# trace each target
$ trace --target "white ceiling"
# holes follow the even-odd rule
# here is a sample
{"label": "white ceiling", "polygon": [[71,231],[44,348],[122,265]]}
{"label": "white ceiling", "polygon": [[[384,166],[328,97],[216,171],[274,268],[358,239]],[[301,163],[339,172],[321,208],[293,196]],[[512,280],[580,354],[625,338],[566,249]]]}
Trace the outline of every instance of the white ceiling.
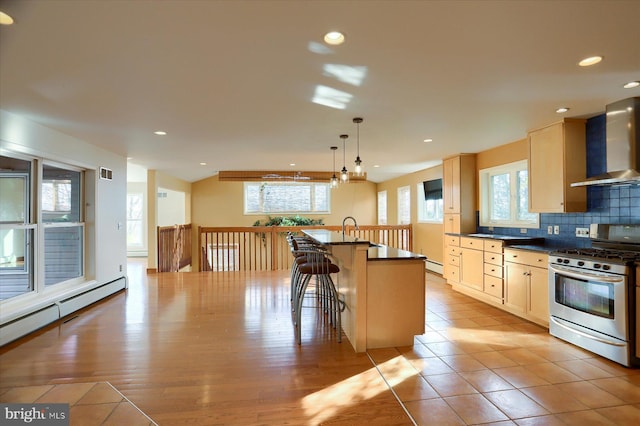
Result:
{"label": "white ceiling", "polygon": [[[223,170],[332,170],[331,145],[338,145],[337,168],[342,168],[341,133],[347,133],[346,166],[352,169],[356,148],[354,116],[365,118],[360,127],[360,153],[370,180],[378,182],[437,164],[445,156],[461,152],[475,152],[523,138],[527,130],[559,120],[555,108],[568,105],[570,117],[589,117],[604,112],[605,104],[640,94],[640,89],[623,89],[622,84],[640,79],[639,1],[339,1],[69,0],[0,1],[0,9],[12,15],[16,24],[0,28],[0,108],[131,158],[131,162],[194,182]],[[320,87],[339,94],[340,108],[326,106],[313,100]],[[322,43],[324,32],[340,29],[346,36],[345,44],[332,48]],[[595,54],[604,55],[603,63],[589,68],[577,67],[578,60]],[[165,130],[168,136],[154,136],[154,130]]]}

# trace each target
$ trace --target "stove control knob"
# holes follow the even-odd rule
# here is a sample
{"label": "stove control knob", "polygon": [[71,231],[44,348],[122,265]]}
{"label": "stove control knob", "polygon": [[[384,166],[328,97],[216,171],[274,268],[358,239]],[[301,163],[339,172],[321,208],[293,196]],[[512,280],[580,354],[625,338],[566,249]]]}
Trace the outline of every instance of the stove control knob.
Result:
{"label": "stove control knob", "polygon": [[556,261],[558,263],[562,263],[563,259],[562,261],[562,258],[557,258]]}
{"label": "stove control knob", "polygon": [[570,260],[568,259],[563,259],[563,263],[566,264],[570,263]]}
{"label": "stove control knob", "polygon": [[584,266],[585,264],[585,262],[583,261],[579,261],[577,262],[578,266]]}
{"label": "stove control knob", "polygon": [[608,270],[610,269],[610,265],[603,265],[602,268],[604,270]]}
{"label": "stove control knob", "polygon": [[596,269],[600,269],[602,265],[598,263],[594,263],[593,266]]}

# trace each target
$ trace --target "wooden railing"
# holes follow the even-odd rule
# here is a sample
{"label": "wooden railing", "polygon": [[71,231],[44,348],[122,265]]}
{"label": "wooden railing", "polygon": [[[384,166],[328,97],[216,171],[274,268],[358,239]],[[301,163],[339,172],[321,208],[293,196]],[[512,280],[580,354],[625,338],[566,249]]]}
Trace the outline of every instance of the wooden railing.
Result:
{"label": "wooden railing", "polygon": [[190,223],[183,225],[177,225],[157,228],[158,256],[158,272],[176,272],[187,266],[192,264],[192,227]]}
{"label": "wooden railing", "polygon": [[[322,229],[341,232],[342,228],[338,226],[294,226],[290,227],[282,226],[271,227],[263,226],[254,226],[250,227],[198,227],[199,271],[246,271],[285,270],[290,268],[292,258],[288,244],[285,238],[288,232],[300,233],[302,229]],[[412,247],[412,236],[411,225],[389,226],[360,226],[358,230],[353,226],[347,226],[344,231],[349,235],[374,243],[411,251]]]}

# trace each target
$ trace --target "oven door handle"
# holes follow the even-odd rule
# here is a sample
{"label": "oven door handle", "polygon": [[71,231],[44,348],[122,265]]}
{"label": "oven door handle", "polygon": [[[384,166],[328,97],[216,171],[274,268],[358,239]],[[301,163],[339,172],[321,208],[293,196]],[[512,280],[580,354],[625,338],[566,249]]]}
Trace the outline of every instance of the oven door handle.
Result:
{"label": "oven door handle", "polygon": [[589,339],[594,340],[598,342],[614,346],[625,346],[627,342],[619,342],[605,339],[595,336],[562,323],[561,320],[551,316],[550,320],[557,325],[566,329],[573,333],[580,335]]}
{"label": "oven door handle", "polygon": [[601,282],[612,283],[624,283],[625,278],[624,276],[608,275],[602,275],[594,274],[586,272],[580,272],[578,273],[572,270],[566,268],[560,267],[553,265],[549,265],[549,269],[554,272],[560,274],[579,279],[592,279],[597,280]]}

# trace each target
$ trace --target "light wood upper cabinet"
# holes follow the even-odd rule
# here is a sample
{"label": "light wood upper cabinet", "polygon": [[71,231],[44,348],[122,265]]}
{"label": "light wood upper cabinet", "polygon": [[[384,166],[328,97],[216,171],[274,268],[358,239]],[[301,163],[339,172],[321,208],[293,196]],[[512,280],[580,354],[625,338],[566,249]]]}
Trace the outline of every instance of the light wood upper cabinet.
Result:
{"label": "light wood upper cabinet", "polygon": [[443,160],[443,193],[444,213],[460,213],[460,163],[460,157],[454,157]]}
{"label": "light wood upper cabinet", "polygon": [[586,149],[585,120],[571,119],[564,120],[536,130],[530,131],[528,135],[529,163],[529,211],[538,213],[571,212],[586,212],[586,187],[570,187],[571,183],[586,180]]}
{"label": "light wood upper cabinet", "polygon": [[460,233],[461,226],[460,223],[460,214],[455,214],[445,213],[444,215],[443,226],[445,234],[450,233]]}
{"label": "light wood upper cabinet", "polygon": [[[453,225],[458,229],[447,230],[447,224],[445,221],[445,232],[465,233],[470,232],[475,232],[476,224],[475,214],[476,210],[476,177],[477,173],[476,168],[476,158],[475,154],[461,154],[457,156],[443,159],[443,199],[445,220],[454,221]],[[449,216],[454,214],[458,217]]]}

